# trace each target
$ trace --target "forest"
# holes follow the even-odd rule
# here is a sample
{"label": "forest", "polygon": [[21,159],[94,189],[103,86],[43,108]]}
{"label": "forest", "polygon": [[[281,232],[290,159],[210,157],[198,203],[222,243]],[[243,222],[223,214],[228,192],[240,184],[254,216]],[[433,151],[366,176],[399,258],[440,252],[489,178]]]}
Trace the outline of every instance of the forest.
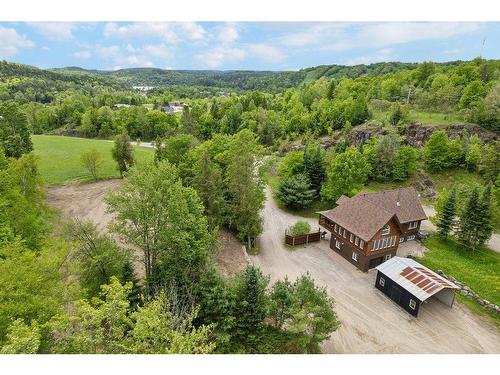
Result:
{"label": "forest", "polygon": [[[367,66],[324,66],[293,72],[192,72],[139,69],[104,72],[69,69],[48,71],[0,61],[0,353],[318,353],[321,345],[339,326],[333,299],[306,272],[296,280],[282,279],[274,283],[256,267],[250,266],[233,278],[224,278],[216,268],[217,232],[222,226],[234,233],[249,251],[258,251],[256,238],[261,234],[265,184],[269,184],[281,205],[297,213],[333,206],[341,195],[351,196],[368,187],[412,184],[423,174],[468,173],[474,182],[441,190],[435,203],[441,237],[451,239],[453,227],[458,241],[474,252],[500,229],[500,61],[477,58],[471,61],[447,63],[380,63]],[[125,182],[104,199],[117,219],[110,228],[112,235],[100,233],[92,222],[66,222],[44,202],[44,186],[33,150],[32,134],[66,135],[113,140],[112,156]],[[406,131],[411,124],[427,122],[431,117],[432,133],[421,147],[410,145]],[[155,143],[154,160],[137,166],[130,141]],[[443,123],[474,124],[476,131],[448,134]],[[141,251],[143,275],[137,274],[131,251],[121,244],[126,243]],[[376,130],[362,142],[353,142],[352,133],[366,126]],[[183,100],[181,113],[168,113],[162,110],[169,102]],[[157,87],[145,93],[132,90],[132,84],[150,84]],[[86,163],[92,168],[99,168],[91,152]],[[219,90],[232,92],[229,96],[218,95]]]}

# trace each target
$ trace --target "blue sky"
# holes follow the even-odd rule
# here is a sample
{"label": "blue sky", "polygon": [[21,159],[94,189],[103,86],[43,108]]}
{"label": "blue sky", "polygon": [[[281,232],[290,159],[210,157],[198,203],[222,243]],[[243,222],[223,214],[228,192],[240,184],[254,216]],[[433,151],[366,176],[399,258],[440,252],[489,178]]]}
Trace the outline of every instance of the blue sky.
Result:
{"label": "blue sky", "polygon": [[170,69],[203,69],[294,70],[324,64],[342,64],[351,65],[384,61],[418,62],[423,61],[443,61],[471,59],[480,55],[485,58],[500,58],[500,22],[376,22],[354,23],[336,22],[332,23],[314,22],[166,22],[162,23],[146,22],[102,22],[86,23],[52,22],[29,23],[17,22],[0,22],[0,59],[33,65],[43,68],[71,66],[107,70],[131,67],[154,67]]}

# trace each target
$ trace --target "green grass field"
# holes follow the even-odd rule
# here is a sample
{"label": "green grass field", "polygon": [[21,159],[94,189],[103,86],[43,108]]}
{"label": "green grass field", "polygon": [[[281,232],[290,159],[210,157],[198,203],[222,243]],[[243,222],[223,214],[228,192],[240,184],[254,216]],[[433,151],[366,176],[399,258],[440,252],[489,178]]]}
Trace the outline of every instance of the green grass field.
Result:
{"label": "green grass field", "polygon": [[[38,159],[39,170],[44,179],[47,184],[61,184],[67,182],[86,182],[90,180],[90,175],[82,165],[80,160],[81,154],[91,149],[95,149],[102,155],[102,162],[99,175],[100,179],[116,178],[120,176],[115,162],[112,158],[111,153],[113,146],[113,142],[102,140],[98,140],[70,137],[43,135],[33,135],[34,152]],[[135,154],[136,162],[140,164],[153,159],[154,154],[154,150],[150,148],[139,147],[135,147]]]}
{"label": "green grass field", "polygon": [[[500,254],[484,247],[477,251],[473,252],[451,239],[444,240],[435,235],[424,241],[424,245],[429,249],[424,256],[418,259],[419,262],[434,270],[441,270],[446,274],[454,277],[458,280],[464,283],[483,298],[498,305],[500,304]],[[487,311],[474,301],[470,300],[465,303],[475,311],[483,310],[484,315]],[[497,323],[500,324],[500,319],[497,315],[487,314],[494,317]],[[458,299],[462,302],[466,297]]]}

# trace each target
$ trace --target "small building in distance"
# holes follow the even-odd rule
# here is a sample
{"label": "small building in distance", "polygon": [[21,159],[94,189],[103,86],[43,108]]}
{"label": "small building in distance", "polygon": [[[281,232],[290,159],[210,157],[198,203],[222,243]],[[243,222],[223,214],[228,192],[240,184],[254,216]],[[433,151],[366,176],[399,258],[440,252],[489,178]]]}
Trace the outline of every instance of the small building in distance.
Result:
{"label": "small building in distance", "polygon": [[417,317],[422,303],[432,297],[436,298],[448,306],[452,307],[455,297],[455,291],[460,288],[441,276],[410,258],[393,257],[389,260],[377,266],[377,274],[375,287],[381,291],[409,313],[413,316]]}
{"label": "small building in distance", "polygon": [[112,109],[117,109],[130,107],[130,105],[129,104],[117,103],[112,106]]}
{"label": "small building in distance", "polygon": [[168,105],[164,106],[161,107],[161,110],[167,113],[171,113],[170,114],[182,112],[187,105],[186,103],[177,101],[175,102],[169,102]]}
{"label": "small building in distance", "polygon": [[319,212],[319,224],[331,232],[330,247],[364,272],[375,267],[394,256],[400,243],[416,239],[419,232],[421,221],[427,219],[415,189],[410,187],[371,193],[361,193],[351,198],[342,195],[337,201],[337,207],[331,210]]}
{"label": "small building in distance", "polygon": [[152,86],[139,85],[137,86],[132,86],[133,89],[142,92],[147,92],[152,90],[156,87]]}

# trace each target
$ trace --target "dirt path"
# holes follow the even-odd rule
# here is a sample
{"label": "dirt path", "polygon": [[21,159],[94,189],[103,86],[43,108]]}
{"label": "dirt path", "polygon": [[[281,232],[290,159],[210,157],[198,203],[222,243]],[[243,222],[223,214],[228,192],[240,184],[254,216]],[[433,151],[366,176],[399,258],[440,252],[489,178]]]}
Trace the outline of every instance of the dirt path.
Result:
{"label": "dirt path", "polygon": [[[494,233],[490,239],[486,244],[489,248],[495,251],[500,253],[500,234]],[[437,230],[436,226],[429,220],[424,220],[421,225],[421,231],[431,233]],[[431,206],[423,206],[425,212],[428,217],[435,216],[437,211]]]}
{"label": "dirt path", "polygon": [[[336,302],[335,308],[342,325],[323,346],[324,351],[330,353],[500,353],[500,331],[488,322],[473,314],[465,307],[457,303],[451,309],[435,299],[425,303],[420,311],[418,320],[413,318],[374,287],[375,271],[363,273],[329,248],[328,239],[305,247],[300,246],[291,251],[283,246],[284,229],[300,218],[278,208],[272,197],[269,189],[266,190],[267,201],[263,211],[264,221],[264,230],[259,239],[260,254],[251,257],[252,262],[266,273],[270,274],[273,281],[287,276],[292,279],[308,271],[318,284],[325,286]],[[309,219],[313,229],[319,227],[315,220]]]}

